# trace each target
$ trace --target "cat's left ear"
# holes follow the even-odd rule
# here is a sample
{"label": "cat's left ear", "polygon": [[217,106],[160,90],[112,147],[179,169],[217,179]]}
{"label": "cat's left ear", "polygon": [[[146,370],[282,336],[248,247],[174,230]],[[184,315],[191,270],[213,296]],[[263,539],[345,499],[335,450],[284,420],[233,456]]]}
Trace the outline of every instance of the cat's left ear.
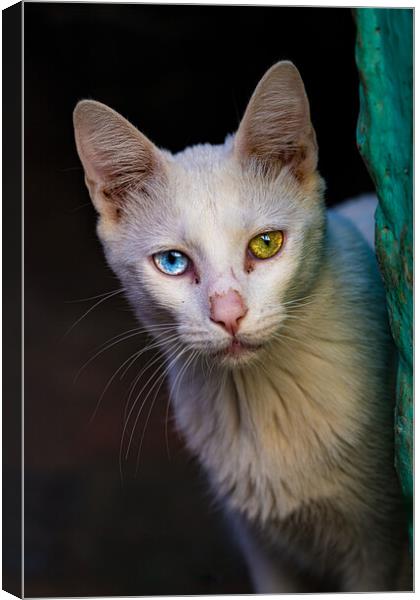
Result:
{"label": "cat's left ear", "polygon": [[315,171],[317,165],[318,149],[315,135],[311,122],[309,104],[302,79],[296,67],[290,61],[282,61],[270,68],[258,84],[248,105],[235,137],[234,151],[241,163],[257,162],[276,174],[285,165],[289,166],[298,179],[302,179]]}

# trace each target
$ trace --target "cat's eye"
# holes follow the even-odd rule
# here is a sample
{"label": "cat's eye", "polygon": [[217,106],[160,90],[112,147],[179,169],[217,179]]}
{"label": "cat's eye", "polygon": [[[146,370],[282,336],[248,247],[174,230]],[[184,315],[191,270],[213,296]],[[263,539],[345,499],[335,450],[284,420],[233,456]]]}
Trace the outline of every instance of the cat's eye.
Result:
{"label": "cat's eye", "polygon": [[284,235],[282,231],[270,231],[259,234],[250,240],[248,247],[251,254],[258,259],[267,259],[273,257],[282,247],[284,240]]}
{"label": "cat's eye", "polygon": [[179,251],[175,250],[169,250],[167,251],[159,252],[153,255],[153,260],[157,268],[164,273],[170,275],[182,275],[188,268],[191,260],[186,255]]}

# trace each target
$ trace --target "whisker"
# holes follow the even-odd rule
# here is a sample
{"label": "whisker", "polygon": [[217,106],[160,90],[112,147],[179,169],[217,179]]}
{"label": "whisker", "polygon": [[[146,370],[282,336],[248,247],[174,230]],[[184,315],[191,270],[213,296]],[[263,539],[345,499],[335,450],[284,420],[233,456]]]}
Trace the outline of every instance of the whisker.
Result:
{"label": "whisker", "polygon": [[[174,341],[179,337],[177,333],[176,333],[161,339],[155,340],[154,342],[144,347],[141,353],[152,350],[161,346],[165,344],[170,343]],[[124,371],[121,375],[121,379],[124,377],[127,372],[131,367],[133,363],[131,363]],[[134,361],[134,363],[137,359],[137,357]]]}
{"label": "whisker", "polygon": [[137,357],[141,351],[137,351],[125,360],[109,379],[97,402],[94,410],[89,420],[89,424],[93,421],[96,415],[102,400],[108,389],[117,375],[124,366],[128,361],[132,360],[133,356]]}
{"label": "whisker", "polygon": [[175,394],[178,387],[177,383],[179,383],[182,376],[186,371],[188,367],[191,362],[191,359],[196,357],[195,356],[197,355],[197,351],[194,351],[187,360],[182,367],[178,373],[173,384],[172,385],[170,390],[169,393],[170,398],[175,397]]}
{"label": "whisker", "polygon": [[[151,414],[156,401],[157,396],[165,379],[167,371],[166,369],[160,376],[160,383],[155,393],[149,409],[143,429],[137,454],[136,463],[136,475],[138,472],[141,450],[145,434],[150,417]],[[187,366],[186,368],[184,364],[184,372],[191,362],[191,356],[187,362]]]}
{"label": "whisker", "polygon": [[[137,422],[142,410],[144,404],[144,400],[141,404],[131,432],[125,455],[123,451],[124,447],[124,441],[130,418],[139,399],[141,394],[141,391],[136,397],[125,420],[121,437],[120,445],[119,460],[120,476],[123,477],[123,456],[125,461],[127,460],[131,445],[132,438],[137,425]],[[149,378],[148,382],[156,376],[159,371],[164,367],[160,362],[157,367],[153,372],[152,376]],[[142,390],[144,389],[144,385]]]}
{"label": "whisker", "polygon": [[120,292],[125,290],[124,288],[120,288],[117,290],[113,290],[106,292],[93,296],[79,299],[69,300],[63,301],[67,304],[70,304],[83,302],[98,299],[118,291]]}
{"label": "whisker", "polygon": [[81,322],[84,318],[98,306],[108,299],[112,297],[125,291],[124,288],[122,288],[111,292],[104,297],[102,298],[92,306],[80,317],[76,320],[73,324],[66,332],[63,337],[63,339]]}
{"label": "whisker", "polygon": [[[288,333],[283,335],[278,332],[274,334],[273,333],[273,337],[279,341],[284,344],[288,341],[290,341],[298,343],[301,350],[319,359],[324,362],[327,361],[327,357],[320,355],[315,352],[313,347],[312,347],[301,339],[292,336]],[[307,348],[305,351],[305,347]]]}
{"label": "whisker", "polygon": [[[171,364],[166,365],[163,372],[159,376],[153,385],[149,390],[148,393],[142,402],[135,420],[131,433],[125,457],[125,460],[127,460],[130,449],[133,436],[137,426],[137,423],[147,400],[154,388],[159,382],[163,382],[165,376],[171,367],[176,361],[182,355],[186,349],[185,349],[175,357]],[[120,474],[122,477],[122,460],[123,436],[122,436],[120,448]],[[132,408],[132,410],[140,397],[145,385],[142,390],[137,396]],[[154,372],[152,378],[157,374],[162,367],[160,364]],[[129,419],[128,417],[124,429],[126,429]],[[176,350],[179,351],[179,345]],[[136,473],[138,468],[136,465]],[[174,352],[170,355],[173,356]],[[158,389],[160,389],[160,384]],[[151,413],[151,410],[148,411]]]}
{"label": "whisker", "polygon": [[[169,441],[168,436],[168,429],[169,411],[172,395],[172,385],[171,389],[168,394],[168,397],[166,405],[165,418],[165,436],[166,448],[168,459],[170,459]],[[197,350],[196,352],[195,350],[196,356],[199,354]],[[203,366],[202,364],[201,362],[201,366]],[[176,379],[175,382],[176,384]]]}
{"label": "whisker", "polygon": [[[104,352],[110,349],[116,345],[126,340],[141,334],[144,332],[136,328],[130,331],[134,332],[123,336],[119,335],[110,339],[120,338],[110,343],[109,343],[104,347],[100,347],[100,351],[99,349],[91,358],[86,361],[78,371],[74,379],[74,383],[77,381],[81,374],[89,364]],[[150,344],[143,349],[146,350],[151,348]]]}
{"label": "whisker", "polygon": [[[142,326],[144,327],[138,327],[127,330],[116,335],[110,338],[101,344],[98,348],[98,350],[112,341],[118,339],[116,338],[122,337],[126,334],[133,332],[144,333],[150,335],[150,331],[148,327]],[[176,324],[172,326],[164,324],[166,325],[156,325],[156,329],[153,329],[153,334],[163,333],[171,331],[177,328]]]}
{"label": "whisker", "polygon": [[[320,294],[310,294],[308,295],[293,299],[282,303],[283,306],[289,306],[307,300],[314,299],[321,296]],[[321,295],[325,297],[325,294]]]}
{"label": "whisker", "polygon": [[[138,401],[142,394],[144,390],[149,384],[159,371],[164,365],[159,364],[137,395],[136,398],[131,407],[126,420],[122,434],[121,446],[123,446],[125,435],[126,430],[131,416],[136,406]],[[125,460],[127,460],[132,440],[141,412],[146,400],[156,384],[157,379],[142,402],[140,407],[131,432],[128,444],[127,450],[125,454]],[[168,356],[171,357],[178,352],[179,348],[183,344],[179,343],[175,348],[175,350]],[[165,371],[169,369],[172,365],[172,362],[165,370]],[[158,356],[157,358],[159,359],[162,357]],[[175,360],[179,357],[177,356]]]}
{"label": "whisker", "polygon": [[123,376],[122,374],[121,379],[127,371],[138,359],[143,353],[147,351],[156,346],[160,342],[156,342],[145,347],[130,355],[120,366],[109,379],[98,400],[92,415],[89,421],[91,423],[94,419],[96,415],[102,400],[115,378],[125,365],[129,362],[129,364],[124,371]]}
{"label": "whisker", "polygon": [[216,363],[216,360],[214,359],[212,360],[210,360],[210,365],[208,373],[208,377],[210,380],[211,375]]}
{"label": "whisker", "polygon": [[[130,402],[131,398],[134,393],[135,388],[144,373],[153,366],[157,362],[162,360],[162,356],[160,354],[151,357],[151,358],[136,376],[135,379],[131,385],[130,392],[126,403],[125,414],[127,413],[127,408]],[[165,341],[173,341],[173,339],[169,338]],[[181,341],[176,347],[180,348]],[[139,392],[142,393],[143,389]],[[178,336],[174,336],[175,339]],[[150,346],[148,349],[151,350]]]}
{"label": "whisker", "polygon": [[168,394],[166,405],[165,414],[165,441],[167,457],[170,461],[171,458],[170,453],[169,443],[168,428],[169,415],[170,403],[170,395]]}

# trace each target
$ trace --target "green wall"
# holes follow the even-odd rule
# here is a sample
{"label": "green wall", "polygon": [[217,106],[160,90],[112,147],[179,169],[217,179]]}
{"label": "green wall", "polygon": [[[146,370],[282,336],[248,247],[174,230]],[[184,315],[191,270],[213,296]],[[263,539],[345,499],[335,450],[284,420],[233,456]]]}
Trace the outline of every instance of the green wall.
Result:
{"label": "green wall", "polygon": [[413,11],[409,9],[377,9],[361,8],[354,11],[357,28],[356,58],[360,77],[360,111],[357,134],[358,146],[374,181],[379,201],[376,213],[376,250],[386,289],[388,309],[392,333],[399,352],[395,421],[396,463],[408,509],[410,534],[412,540],[413,458],[412,334],[413,243],[413,59]]}

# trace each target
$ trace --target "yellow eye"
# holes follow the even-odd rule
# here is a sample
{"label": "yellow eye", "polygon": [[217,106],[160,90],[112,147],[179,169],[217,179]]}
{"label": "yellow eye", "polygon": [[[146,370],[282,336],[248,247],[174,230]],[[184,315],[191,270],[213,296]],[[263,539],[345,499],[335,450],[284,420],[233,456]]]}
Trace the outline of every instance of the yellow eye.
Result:
{"label": "yellow eye", "polygon": [[252,255],[259,259],[265,259],[273,257],[281,248],[284,240],[284,236],[282,231],[270,231],[258,235],[251,239],[248,246]]}

